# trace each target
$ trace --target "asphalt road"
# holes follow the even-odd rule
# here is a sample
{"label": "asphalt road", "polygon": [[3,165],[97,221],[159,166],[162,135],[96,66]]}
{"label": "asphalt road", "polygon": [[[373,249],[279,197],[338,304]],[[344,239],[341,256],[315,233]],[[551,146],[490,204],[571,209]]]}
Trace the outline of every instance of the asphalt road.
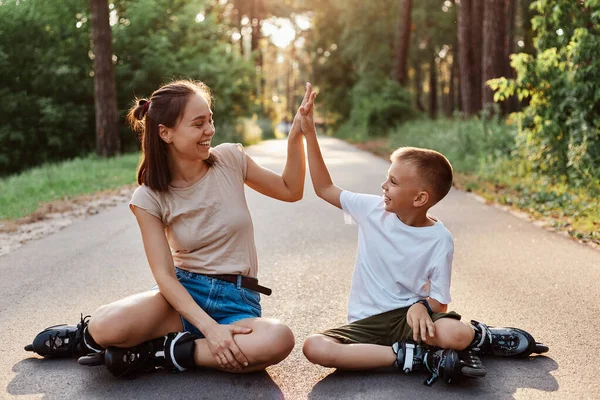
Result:
{"label": "asphalt road", "polygon": [[[102,367],[81,367],[73,360],[43,360],[22,349],[45,326],[64,322],[77,323],[80,313],[90,313],[100,305],[149,288],[154,284],[143,253],[138,227],[126,204],[107,210],[0,258],[0,322],[3,345],[0,349],[0,398],[47,399],[389,399],[539,399],[600,399],[599,342],[600,252],[544,230],[492,206],[485,205],[469,194],[454,190],[433,211],[455,235],[455,257],[451,308],[462,314],[465,320],[474,318],[492,325],[518,326],[528,330],[552,349],[545,355],[522,360],[484,359],[489,375],[483,379],[450,386],[440,382],[430,388],[423,386],[424,374],[403,375],[395,371],[344,373],[312,365],[301,354],[302,341],[311,333],[344,323],[357,237],[356,226],[344,225],[342,213],[316,197],[308,179],[304,200],[293,204],[278,202],[248,190],[247,195],[255,227],[262,283],[274,289],[272,297],[263,297],[264,316],[278,318],[288,324],[295,333],[297,345],[288,359],[260,374],[236,375],[199,370],[182,374],[159,372],[131,380],[116,380]],[[389,163],[337,140],[325,138],[321,140],[326,160],[336,185],[355,191],[378,193]],[[261,164],[280,172],[286,155],[284,141],[272,141],[248,148],[248,152]]]}

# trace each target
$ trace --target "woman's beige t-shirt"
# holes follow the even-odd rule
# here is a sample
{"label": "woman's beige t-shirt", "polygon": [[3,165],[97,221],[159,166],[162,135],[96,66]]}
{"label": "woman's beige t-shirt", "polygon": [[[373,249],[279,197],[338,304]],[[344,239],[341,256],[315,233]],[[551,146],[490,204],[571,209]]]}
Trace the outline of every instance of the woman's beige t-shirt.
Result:
{"label": "woman's beige t-shirt", "polygon": [[202,179],[190,187],[184,188],[171,187],[165,192],[155,192],[144,184],[136,189],[130,202],[130,207],[137,206],[162,220],[175,266],[191,272],[205,274],[239,274],[256,278],[258,266],[253,227],[244,192],[244,184],[246,173],[246,155],[241,144],[225,143],[212,148],[217,160]]}

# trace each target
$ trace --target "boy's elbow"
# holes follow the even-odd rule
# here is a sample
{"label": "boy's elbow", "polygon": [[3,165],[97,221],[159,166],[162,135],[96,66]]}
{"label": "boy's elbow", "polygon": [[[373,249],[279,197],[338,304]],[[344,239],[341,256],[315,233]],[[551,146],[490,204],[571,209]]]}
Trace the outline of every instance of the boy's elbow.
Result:
{"label": "boy's elbow", "polygon": [[329,188],[332,186],[328,185],[313,185],[315,193],[318,197],[326,201],[329,196],[328,197]]}

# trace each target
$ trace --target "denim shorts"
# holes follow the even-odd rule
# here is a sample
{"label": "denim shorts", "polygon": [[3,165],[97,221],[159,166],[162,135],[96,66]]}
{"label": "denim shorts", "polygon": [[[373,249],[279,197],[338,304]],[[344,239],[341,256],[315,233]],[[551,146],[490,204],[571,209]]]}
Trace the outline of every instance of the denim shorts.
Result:
{"label": "denim shorts", "polygon": [[[249,318],[256,318],[261,317],[262,312],[260,302],[260,294],[252,290],[241,287],[241,285],[216,279],[206,275],[191,272],[176,268],[176,275],[178,280],[187,290],[199,306],[213,319],[220,324],[230,324],[237,321]],[[200,331],[190,322],[181,317],[184,330],[204,337]]]}

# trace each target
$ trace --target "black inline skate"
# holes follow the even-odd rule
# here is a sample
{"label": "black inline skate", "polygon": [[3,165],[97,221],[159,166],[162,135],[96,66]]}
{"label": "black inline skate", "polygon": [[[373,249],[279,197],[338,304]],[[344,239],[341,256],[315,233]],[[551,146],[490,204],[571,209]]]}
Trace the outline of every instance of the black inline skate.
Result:
{"label": "black inline skate", "polygon": [[397,359],[394,366],[406,373],[413,371],[425,371],[430,373],[429,378],[423,383],[429,387],[439,379],[447,383],[459,380],[464,377],[473,378],[479,378],[486,375],[486,370],[478,356],[471,351],[458,351],[446,349],[432,348],[427,348],[410,341],[395,342],[392,347]]}
{"label": "black inline skate", "polygon": [[472,320],[471,324],[475,332],[475,337],[469,348],[480,355],[487,355],[507,357],[526,357],[533,353],[541,354],[546,352],[550,349],[541,343],[537,342],[530,333],[518,328],[506,327],[502,328],[490,327],[478,321]]}
{"label": "black inline skate", "polygon": [[96,351],[86,345],[84,337],[84,332],[88,325],[90,316],[83,317],[81,314],[81,321],[76,325],[72,325],[62,324],[49,327],[37,334],[32,343],[23,348],[27,351],[34,352],[43,357],[48,358],[77,358],[94,352]]}
{"label": "black inline skate", "polygon": [[175,332],[159,338],[144,342],[136,346],[127,348],[113,347],[108,347],[103,354],[93,354],[81,357],[78,361],[81,365],[95,366],[104,364],[113,375],[120,378],[132,378],[141,373],[153,371],[157,369],[165,369],[173,371],[183,371],[195,366],[194,361],[195,340],[199,337],[188,332]]}

